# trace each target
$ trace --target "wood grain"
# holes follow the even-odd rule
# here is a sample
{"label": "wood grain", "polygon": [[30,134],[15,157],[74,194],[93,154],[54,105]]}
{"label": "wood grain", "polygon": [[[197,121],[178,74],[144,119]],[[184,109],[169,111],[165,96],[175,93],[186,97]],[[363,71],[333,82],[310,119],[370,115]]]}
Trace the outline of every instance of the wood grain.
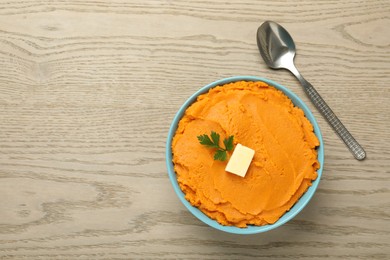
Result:
{"label": "wood grain", "polygon": [[[368,1],[253,1],[172,1],[104,1],[56,1],[0,1],[0,259],[303,259],[390,259],[390,116],[390,4],[388,0]],[[318,119],[325,141],[325,167],[318,191],[307,207],[293,220],[278,229],[263,234],[243,236],[222,233],[203,224],[186,211],[175,195],[167,176],[164,150],[169,125],[176,111],[191,94],[204,85],[222,77],[238,75],[256,75],[272,79],[288,87],[309,103],[297,81],[287,71],[274,71],[267,68],[258,53],[255,38],[256,29],[265,20],[276,20],[291,32],[297,46],[296,64],[302,73],[314,86],[366,150],[367,160],[357,162],[310,103],[309,105]]]}

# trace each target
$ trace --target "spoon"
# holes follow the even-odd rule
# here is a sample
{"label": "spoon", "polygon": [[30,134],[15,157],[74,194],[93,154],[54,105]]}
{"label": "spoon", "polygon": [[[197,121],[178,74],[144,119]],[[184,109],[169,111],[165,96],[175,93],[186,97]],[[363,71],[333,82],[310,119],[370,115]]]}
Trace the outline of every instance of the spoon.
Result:
{"label": "spoon", "polygon": [[261,55],[268,66],[274,69],[287,69],[295,76],[303,87],[306,93],[312,102],[346,145],[357,160],[363,160],[366,156],[364,149],[363,149],[329,107],[310,83],[304,79],[295,66],[294,61],[296,50],[294,42],[290,35],[283,27],[276,23],[271,21],[266,21],[258,28],[257,35],[257,44]]}

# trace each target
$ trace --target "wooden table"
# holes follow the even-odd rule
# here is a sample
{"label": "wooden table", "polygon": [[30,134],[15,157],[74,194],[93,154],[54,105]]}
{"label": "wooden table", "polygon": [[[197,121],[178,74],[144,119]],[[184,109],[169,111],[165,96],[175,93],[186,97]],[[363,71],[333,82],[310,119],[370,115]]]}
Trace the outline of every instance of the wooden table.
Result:
{"label": "wooden table", "polygon": [[[33,0],[17,1],[0,1],[0,259],[238,259],[321,259],[327,257],[334,259],[390,259],[390,85],[390,1],[198,1],[140,1],[37,1]],[[202,86],[218,79],[235,75],[253,75],[269,78],[291,89],[307,102],[319,121],[325,144],[325,166],[319,188],[307,207],[295,218],[283,226],[267,233],[247,236],[228,234],[208,227],[189,213],[177,198],[169,181],[165,164],[165,144],[169,126],[176,112],[188,97]],[[292,35],[297,45],[296,63],[301,72],[315,87],[366,150],[368,158],[361,162],[354,159],[343,144],[311,104],[298,83],[287,71],[276,71],[268,69],[258,53],[255,36],[256,30],[264,20],[273,20],[282,24]]]}

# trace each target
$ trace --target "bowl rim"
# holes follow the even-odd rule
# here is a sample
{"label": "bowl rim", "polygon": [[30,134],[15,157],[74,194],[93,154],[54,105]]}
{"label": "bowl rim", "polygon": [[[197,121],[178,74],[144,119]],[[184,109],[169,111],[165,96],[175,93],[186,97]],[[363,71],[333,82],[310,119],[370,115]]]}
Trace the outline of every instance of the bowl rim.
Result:
{"label": "bowl rim", "polygon": [[[322,135],[318,124],[314,116],[306,104],[293,92],[287,88],[271,80],[265,78],[254,76],[234,76],[220,79],[206,85],[198,90],[187,99],[175,115],[170,126],[166,143],[166,164],[170,181],[178,198],[193,215],[206,224],[216,229],[226,232],[236,234],[253,234],[265,232],[276,228],[284,224],[292,219],[298,214],[299,214],[312,198],[319,184],[322,174],[324,162],[324,147]],[[315,134],[319,140],[320,144],[317,149],[318,153],[317,157],[321,167],[317,171],[317,178],[312,183],[307,190],[291,208],[290,210],[286,212],[273,224],[269,224],[261,226],[249,226],[245,228],[241,228],[234,226],[225,226],[210,218],[197,208],[191,205],[190,202],[185,199],[185,195],[182,191],[179,186],[173,166],[172,157],[172,140],[177,128],[179,122],[188,107],[195,102],[198,96],[207,92],[214,87],[237,81],[259,81],[264,82],[280,90],[291,99],[295,106],[299,107],[303,110],[306,117],[311,123],[313,126]]]}

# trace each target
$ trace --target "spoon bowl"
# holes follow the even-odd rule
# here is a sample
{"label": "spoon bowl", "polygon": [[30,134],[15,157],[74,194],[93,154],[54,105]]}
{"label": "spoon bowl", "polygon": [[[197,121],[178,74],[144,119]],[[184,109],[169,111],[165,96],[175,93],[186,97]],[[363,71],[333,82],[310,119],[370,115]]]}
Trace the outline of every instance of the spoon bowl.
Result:
{"label": "spoon bowl", "polygon": [[258,29],[257,34],[257,43],[260,53],[266,64],[270,67],[274,69],[282,69],[280,68],[288,69],[292,62],[295,56],[296,51],[295,44],[292,38],[288,32],[282,27],[273,22],[267,21],[262,24]]}
{"label": "spoon bowl", "polygon": [[296,51],[295,43],[289,33],[280,25],[271,21],[266,21],[258,28],[257,35],[257,44],[261,55],[268,66],[274,69],[279,69],[283,68],[288,70],[296,77],[303,87],[306,93],[312,102],[334,130],[346,145],[357,160],[362,160],[367,156],[364,150],[354,138],[334,113],[311,84],[303,78],[303,77],[296,68],[294,64],[294,59]]}

